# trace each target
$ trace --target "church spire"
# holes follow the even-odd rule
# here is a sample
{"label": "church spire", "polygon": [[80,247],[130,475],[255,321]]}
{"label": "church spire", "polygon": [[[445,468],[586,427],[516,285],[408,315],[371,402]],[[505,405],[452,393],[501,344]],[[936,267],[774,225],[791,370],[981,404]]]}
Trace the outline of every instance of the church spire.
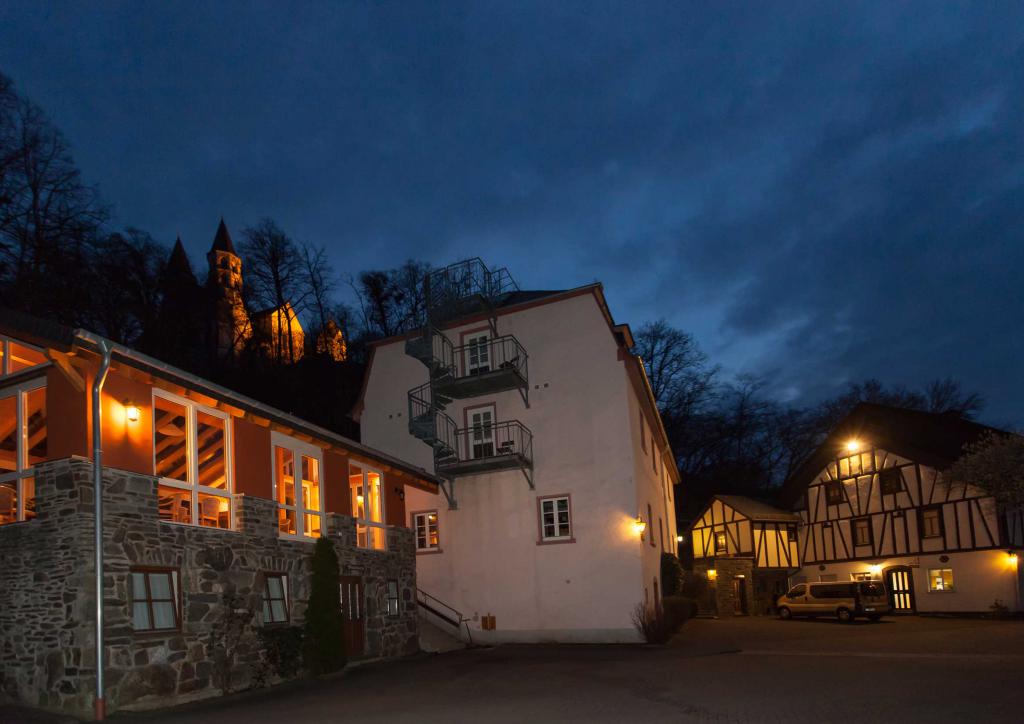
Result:
{"label": "church spire", "polygon": [[217,251],[226,252],[237,256],[235,249],[223,217],[222,216],[210,251],[213,252]]}

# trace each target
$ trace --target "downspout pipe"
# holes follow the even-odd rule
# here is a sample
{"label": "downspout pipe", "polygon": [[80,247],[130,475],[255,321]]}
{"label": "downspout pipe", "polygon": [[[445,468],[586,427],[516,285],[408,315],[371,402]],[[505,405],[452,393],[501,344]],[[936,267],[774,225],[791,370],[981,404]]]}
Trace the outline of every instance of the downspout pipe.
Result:
{"label": "downspout pipe", "polygon": [[95,653],[96,682],[95,705],[95,720],[105,721],[104,674],[104,623],[103,600],[104,578],[103,537],[103,492],[102,469],[102,414],[101,393],[109,371],[111,360],[111,347],[106,340],[101,340],[98,344],[102,359],[92,386],[93,473],[94,482],[95,582],[96,589],[95,604],[95,636],[96,642]]}

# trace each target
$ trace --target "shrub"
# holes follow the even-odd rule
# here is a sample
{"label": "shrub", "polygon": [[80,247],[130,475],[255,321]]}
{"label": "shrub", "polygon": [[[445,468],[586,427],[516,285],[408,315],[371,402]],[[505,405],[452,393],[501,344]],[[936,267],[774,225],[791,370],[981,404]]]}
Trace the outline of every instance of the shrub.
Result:
{"label": "shrub", "polygon": [[210,630],[208,638],[208,649],[213,660],[213,682],[226,694],[233,693],[240,673],[236,666],[238,654],[246,647],[245,639],[251,638],[250,627],[254,614],[248,607],[246,599],[236,593],[232,586],[222,593],[220,611]]}
{"label": "shrub", "polygon": [[1009,617],[1009,609],[1000,599],[996,599],[989,607],[992,618],[1005,618]]}
{"label": "shrub", "polygon": [[303,666],[304,632],[302,628],[297,626],[274,626],[257,629],[262,651],[262,660],[257,679],[260,685],[265,685],[268,672],[280,679],[285,680],[294,678],[302,672]]}
{"label": "shrub", "polygon": [[661,572],[662,592],[665,597],[669,597],[674,596],[680,593],[684,575],[678,556],[664,551],[661,555]]}
{"label": "shrub", "polygon": [[340,597],[338,560],[331,541],[325,537],[317,538],[311,562],[312,566],[311,587],[306,615],[303,657],[306,669],[314,675],[332,672],[343,668],[346,662],[346,653],[344,649],[343,622]]}
{"label": "shrub", "polygon": [[664,613],[673,629],[673,634],[679,630],[684,623],[695,616],[696,616],[698,607],[697,602],[690,598],[682,596],[670,596],[663,599],[662,606]]}
{"label": "shrub", "polygon": [[654,644],[663,644],[669,641],[675,632],[668,617],[660,607],[650,607],[641,602],[637,604],[631,616],[635,627],[647,643]]}

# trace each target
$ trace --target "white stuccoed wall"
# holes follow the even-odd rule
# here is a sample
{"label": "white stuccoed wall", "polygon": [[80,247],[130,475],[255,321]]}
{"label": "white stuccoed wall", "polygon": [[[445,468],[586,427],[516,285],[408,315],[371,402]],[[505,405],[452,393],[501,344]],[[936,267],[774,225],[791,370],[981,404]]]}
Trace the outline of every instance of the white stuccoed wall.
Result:
{"label": "white stuccoed wall", "polygon": [[[495,401],[498,420],[519,419],[533,432],[535,490],[530,490],[521,471],[508,471],[456,479],[457,511],[449,511],[444,497],[408,489],[406,511],[438,510],[442,553],[421,554],[417,560],[419,587],[472,617],[496,615],[496,632],[473,631],[475,640],[637,641],[629,615],[658,571],[661,548],[639,543],[632,520],[651,501],[657,537],[657,516],[666,516],[660,477],[652,471],[650,458],[640,452],[638,405],[613,335],[593,295],[588,293],[498,317],[498,334],[514,334],[529,354],[530,406],[527,410],[516,391],[455,402],[446,410],[462,427],[463,407]],[[431,449],[407,432],[407,390],[426,381],[426,367],[405,354],[403,340],[376,347],[361,418],[363,442],[432,470]],[[575,543],[539,545],[537,497],[570,493]],[[457,345],[460,330],[480,327],[479,322],[446,331]],[[674,551],[675,517],[671,515],[671,544]]]}

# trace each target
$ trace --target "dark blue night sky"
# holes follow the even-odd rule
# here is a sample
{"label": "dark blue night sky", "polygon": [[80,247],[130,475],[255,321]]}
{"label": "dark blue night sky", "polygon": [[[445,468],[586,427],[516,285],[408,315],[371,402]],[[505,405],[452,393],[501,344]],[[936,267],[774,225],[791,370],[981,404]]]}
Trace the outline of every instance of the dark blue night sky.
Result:
{"label": "dark blue night sky", "polygon": [[222,214],[234,232],[268,215],[298,239],[327,244],[340,272],[395,266],[409,256],[440,264],[474,254],[511,269],[523,288],[565,288],[601,279],[617,319],[635,324],[661,316],[688,330],[727,372],[761,374],[783,400],[812,401],[864,376],[913,387],[929,378],[953,376],[989,400],[982,420],[1024,425],[1024,3],[523,3],[141,3],[16,3],[0,4],[0,68],[65,131],[85,176],[115,206],[118,224],[144,228],[168,245],[178,233],[199,262]]}

